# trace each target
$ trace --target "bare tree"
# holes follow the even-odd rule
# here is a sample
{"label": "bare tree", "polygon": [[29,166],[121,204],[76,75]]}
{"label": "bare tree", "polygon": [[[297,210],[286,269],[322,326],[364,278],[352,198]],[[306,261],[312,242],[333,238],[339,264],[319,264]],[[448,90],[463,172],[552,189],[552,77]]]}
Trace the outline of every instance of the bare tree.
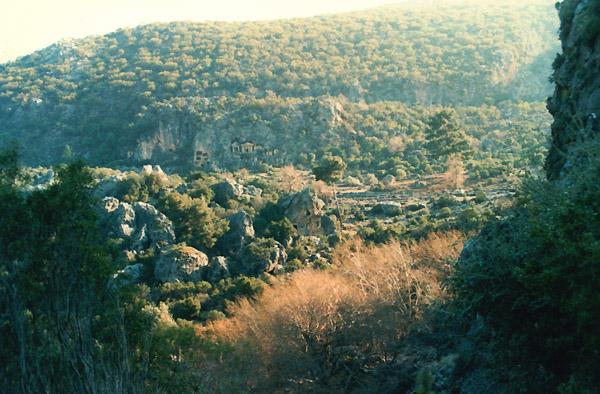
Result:
{"label": "bare tree", "polygon": [[302,172],[298,170],[292,165],[288,165],[274,170],[274,177],[277,183],[281,189],[287,192],[296,192],[302,190],[306,185],[306,181]]}
{"label": "bare tree", "polygon": [[463,187],[466,178],[464,164],[461,155],[457,154],[452,154],[448,157],[447,164],[447,170],[444,175],[444,179],[448,188],[459,189]]}

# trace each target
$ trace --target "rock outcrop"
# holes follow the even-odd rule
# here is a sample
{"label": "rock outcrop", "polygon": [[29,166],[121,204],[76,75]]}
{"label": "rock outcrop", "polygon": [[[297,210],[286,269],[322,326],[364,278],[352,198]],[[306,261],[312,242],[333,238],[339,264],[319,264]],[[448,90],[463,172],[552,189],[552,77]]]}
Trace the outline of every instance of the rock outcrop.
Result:
{"label": "rock outcrop", "polygon": [[175,236],[173,224],[167,217],[150,204],[139,202],[132,204],[121,202],[117,199],[113,197],[108,197],[103,199],[103,203],[100,210],[101,216],[100,222],[108,237],[121,238],[130,242],[132,250],[138,251],[142,251],[155,244],[171,244],[175,242]]}
{"label": "rock outcrop", "polygon": [[284,214],[295,226],[299,234],[308,236],[322,233],[322,218],[324,214],[325,203],[320,199],[316,195],[312,189],[308,188],[300,192],[283,197],[278,201],[278,205],[282,210]]}
{"label": "rock outcrop", "polygon": [[229,229],[218,242],[218,248],[232,255],[237,255],[245,245],[255,237],[255,231],[253,225],[252,217],[244,211],[240,211],[228,217],[229,225]]}
{"label": "rock outcrop", "polygon": [[211,283],[217,283],[221,280],[230,277],[230,272],[229,268],[230,262],[226,257],[222,256],[216,256],[211,259],[208,267],[206,267],[203,277],[205,280]]}
{"label": "rock outcrop", "polygon": [[164,182],[168,182],[168,177],[167,175],[162,169],[159,165],[144,165],[140,173],[141,176],[151,176],[156,177],[159,181]]}
{"label": "rock outcrop", "polygon": [[153,206],[149,204],[141,202],[135,202],[133,206],[137,228],[142,230],[145,232],[147,240],[146,244],[163,243],[175,243],[175,235],[172,222],[165,215],[160,212]]}
{"label": "rock outcrop", "polygon": [[545,166],[548,179],[558,179],[567,173],[569,169],[585,156],[585,152],[579,151],[582,143],[597,138],[600,133],[600,2],[592,0],[565,0],[560,5],[562,52],[555,60],[555,70],[552,78],[555,82],[555,91],[553,96],[548,102],[548,108],[554,117],[552,128],[552,145]]}
{"label": "rock outcrop", "polygon": [[137,264],[127,266],[121,270],[114,274],[109,284],[110,287],[117,288],[127,286],[138,283],[141,281],[144,274],[144,265],[139,263]]}
{"label": "rock outcrop", "polygon": [[113,175],[99,179],[95,187],[94,194],[97,198],[102,198],[115,195],[120,182],[124,180],[125,176],[122,174],[118,175]]}
{"label": "rock outcrop", "polygon": [[[556,85],[554,94],[547,104],[554,118],[552,129],[552,145],[544,167],[552,188],[535,190],[531,206],[520,204],[503,214],[503,218],[491,219],[477,237],[467,242],[456,265],[459,294],[467,295],[474,321],[460,348],[475,368],[467,373],[461,383],[460,393],[499,392],[514,392],[513,382],[496,385],[494,375],[502,368],[512,369],[506,376],[523,375],[522,382],[536,382],[528,390],[551,391],[559,387],[567,387],[575,392],[587,392],[588,377],[580,378],[577,371],[588,371],[589,360],[577,356],[563,363],[558,374],[553,361],[567,353],[578,354],[577,346],[590,347],[583,341],[576,345],[566,340],[573,316],[577,316],[577,303],[564,300],[583,299],[580,282],[590,266],[580,260],[583,255],[589,255],[588,245],[594,237],[594,202],[590,199],[584,202],[570,199],[582,182],[573,182],[575,177],[592,182],[597,180],[584,173],[593,169],[592,176],[599,176],[594,163],[599,151],[600,125],[598,119],[600,112],[600,0],[565,0],[560,3],[562,53],[555,59],[553,79]],[[480,358],[481,342],[491,340],[496,344],[492,346],[502,352],[501,346],[508,345],[510,352],[517,350],[519,361],[500,366],[488,361],[503,359],[485,355]],[[518,319],[503,321],[508,315],[503,307],[495,310],[490,305],[500,298],[523,316],[536,316],[534,325],[530,325],[522,331],[516,330],[524,324]],[[570,224],[561,229],[555,224],[569,218],[570,203],[590,215],[572,220],[587,219],[587,223]],[[569,258],[552,258],[537,260],[541,250],[551,256],[567,245]],[[581,266],[581,272],[573,273],[573,278],[564,276],[573,269],[565,268],[574,263]],[[555,287],[554,283],[568,283],[577,282],[577,290]],[[551,242],[555,237],[561,246],[545,248],[540,240]],[[551,190],[561,195],[550,203],[545,190]],[[556,345],[539,347],[535,343],[541,338],[546,345],[551,343]],[[577,226],[576,235],[564,235]],[[582,249],[578,239],[589,240]],[[592,328],[577,333],[583,338]],[[518,346],[512,339],[521,337]],[[586,367],[572,365],[582,362]],[[532,278],[536,285],[530,287]],[[544,219],[544,227],[538,224]],[[544,371],[540,375],[533,371]]]}
{"label": "rock outcrop", "polygon": [[162,250],[157,261],[156,260],[154,275],[156,279],[161,282],[193,282],[202,280],[204,268],[209,265],[209,259],[205,254],[191,247],[184,245],[173,245]]}
{"label": "rock outcrop", "polygon": [[326,235],[335,235],[339,232],[337,219],[333,216],[324,216],[322,217],[321,218],[321,226],[322,232]]}
{"label": "rock outcrop", "polygon": [[235,265],[235,273],[254,276],[260,275],[262,272],[272,273],[281,269],[286,264],[287,256],[285,249],[280,243],[272,239],[261,239],[259,238],[244,247],[238,260]]}
{"label": "rock outcrop", "polygon": [[229,201],[240,198],[244,194],[244,190],[243,186],[236,182],[231,180],[227,180],[216,184],[211,187],[214,193],[214,201],[218,204],[224,207],[229,207]]}

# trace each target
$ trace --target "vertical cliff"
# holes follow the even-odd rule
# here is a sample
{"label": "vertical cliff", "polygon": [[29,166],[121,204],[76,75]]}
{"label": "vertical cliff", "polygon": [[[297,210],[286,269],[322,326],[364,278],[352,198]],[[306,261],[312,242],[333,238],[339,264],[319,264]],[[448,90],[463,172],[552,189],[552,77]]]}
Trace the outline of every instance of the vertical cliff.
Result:
{"label": "vertical cliff", "polygon": [[546,172],[549,179],[556,179],[568,173],[569,168],[582,158],[583,153],[578,149],[583,143],[594,140],[600,133],[600,0],[565,0],[557,5],[560,11],[561,27],[560,33],[563,53],[557,56],[554,65],[555,92],[548,102],[548,108],[554,117],[552,129],[552,145],[546,163]]}

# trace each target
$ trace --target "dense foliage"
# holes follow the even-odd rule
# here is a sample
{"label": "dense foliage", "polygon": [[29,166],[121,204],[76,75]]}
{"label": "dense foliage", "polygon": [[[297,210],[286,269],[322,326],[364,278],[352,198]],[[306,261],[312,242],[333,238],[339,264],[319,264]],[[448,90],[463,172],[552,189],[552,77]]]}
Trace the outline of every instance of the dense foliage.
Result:
{"label": "dense foliage", "polygon": [[[7,350],[2,355],[0,379],[4,387],[27,392],[55,392],[60,391],[83,392],[91,388],[129,386],[140,371],[134,364],[138,361],[130,351],[140,344],[139,333],[131,326],[125,329],[122,318],[127,313],[119,307],[119,296],[108,291],[107,282],[116,267],[108,245],[102,242],[95,218],[91,188],[91,173],[78,162],[59,168],[58,182],[47,190],[24,196],[15,187],[20,178],[15,154],[11,152],[0,157],[1,178],[0,185],[0,284],[2,348]],[[130,372],[122,375],[119,381],[111,381],[116,373],[126,369]],[[139,310],[130,315],[132,322],[143,317]]]}
{"label": "dense foliage", "polygon": [[[554,44],[543,35],[554,29],[547,3],[535,1],[504,8],[502,4],[465,2],[465,7],[398,6],[357,14],[272,23],[151,25],[57,45],[0,67],[0,132],[34,139],[47,134],[81,138],[73,147],[93,160],[120,161],[116,146],[126,146],[163,120],[175,119],[185,132],[210,125],[218,133],[253,127],[293,145],[286,160],[312,170],[312,178],[290,165],[276,170],[262,167],[276,182],[248,172],[166,175],[160,167],[145,166],[141,173],[87,167],[77,160],[56,167],[46,181],[36,182],[42,169],[20,169],[16,149],[0,152],[0,348],[0,390],[11,392],[315,392],[526,392],[595,393],[598,387],[600,298],[598,291],[600,248],[600,145],[592,135],[579,139],[560,181],[526,180],[513,202],[505,173],[540,168],[545,152],[548,118],[539,101],[546,92],[544,64]],[[581,26],[586,45],[597,38],[598,0],[586,2],[590,15]],[[561,15],[573,18],[578,0],[563,1]],[[356,186],[340,205],[337,187]],[[463,234],[484,229],[462,249]],[[374,199],[364,204],[352,204],[359,193]],[[575,27],[563,23],[563,39]],[[403,204],[383,199],[397,193]],[[307,112],[317,121],[304,124]],[[322,180],[333,188],[330,199]],[[311,181],[312,192],[300,192]],[[356,240],[342,242],[352,232]]]}
{"label": "dense foliage", "polygon": [[[479,119],[476,138],[484,135],[493,142],[494,160],[515,149],[495,134],[512,128],[496,128],[494,119],[488,122],[489,112],[500,111],[502,120],[543,119],[545,114],[540,104],[516,116],[507,115],[503,101],[537,103],[544,100],[551,89],[547,80],[551,59],[559,47],[553,39],[557,23],[552,5],[542,0],[515,3],[466,1],[463,5],[408,4],[358,13],[288,21],[245,23],[178,23],[149,25],[118,31],[108,35],[62,42],[0,67],[0,136],[20,139],[29,163],[54,163],[66,144],[95,164],[129,164],[140,159],[134,154],[140,141],[163,126],[187,133],[199,132],[203,142],[226,135],[229,140],[250,129],[274,142],[282,153],[282,161],[300,163],[311,160],[309,152],[346,142],[344,159],[366,157],[360,167],[370,169],[385,161],[380,157],[368,158],[389,144],[392,137],[408,135],[408,153],[396,152],[397,160],[403,160],[422,170],[415,162],[424,160],[410,141],[420,141],[421,124],[431,115],[422,113],[430,105],[465,107],[461,121],[467,125],[471,116]],[[329,111],[317,98],[342,96],[352,134],[315,126],[308,118]],[[184,159],[175,159],[169,150],[160,159],[162,164],[190,165],[191,151]],[[537,121],[522,128],[527,134],[546,122]],[[222,157],[213,157],[219,165],[226,166]],[[542,133],[532,132],[532,139],[539,140]],[[40,136],[49,142],[40,146]]]}
{"label": "dense foliage", "polygon": [[[459,8],[451,4],[433,7],[429,4],[388,7],[366,12],[301,20],[257,23],[179,23],[152,25],[120,30],[110,35],[63,42],[2,66],[2,83],[3,99],[16,104],[37,104],[37,100],[66,104],[72,102],[106,104],[103,99],[126,95],[131,103],[147,104],[177,96],[234,96],[238,93],[263,96],[269,91],[283,97],[345,96],[370,102],[386,100],[403,101],[408,103],[477,104],[505,98],[540,100],[548,91],[544,58],[553,55],[557,46],[548,39],[554,34],[557,23],[552,5],[542,1],[532,1],[525,3],[511,3],[510,9],[500,2],[467,2]],[[124,110],[114,103],[113,112]]]}
{"label": "dense foliage", "polygon": [[560,11],[563,52],[554,62],[556,88],[554,96],[549,100],[549,108],[555,118],[552,128],[552,147],[546,163],[548,180],[530,180],[525,182],[516,204],[509,217],[490,222],[479,236],[467,245],[458,265],[454,281],[457,299],[472,326],[471,332],[478,340],[478,345],[489,350],[488,360],[475,356],[473,363],[493,365],[495,377],[509,382],[509,391],[529,392],[598,393],[599,331],[596,323],[600,317],[598,285],[600,250],[600,209],[598,121],[595,111],[598,103],[598,22],[600,1],[566,0],[555,4]]}
{"label": "dense foliage", "polygon": [[[571,186],[565,190],[561,185],[539,181],[527,183],[520,198],[519,206],[510,219],[489,224],[480,236],[465,252],[456,275],[456,295],[471,313],[479,313],[496,332],[495,342],[499,356],[520,364],[533,374],[525,380],[534,386],[544,382],[550,387],[563,383],[567,391],[571,384],[578,392],[598,385],[597,367],[600,362],[596,351],[600,338],[595,322],[600,318],[597,277],[600,273],[597,262],[600,257],[599,239],[600,191],[597,180],[600,173],[599,161],[594,158],[594,164],[580,167],[585,170],[569,180]],[[598,144],[592,148],[597,158]]]}

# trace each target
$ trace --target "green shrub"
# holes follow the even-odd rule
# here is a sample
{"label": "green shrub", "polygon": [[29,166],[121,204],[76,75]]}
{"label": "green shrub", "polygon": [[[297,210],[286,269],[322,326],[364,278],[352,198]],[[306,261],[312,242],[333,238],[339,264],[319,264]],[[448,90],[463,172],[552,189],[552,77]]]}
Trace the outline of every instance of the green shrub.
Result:
{"label": "green shrub", "polygon": [[261,293],[265,285],[265,282],[257,278],[242,276],[226,279],[219,282],[211,293],[210,298],[203,306],[206,311],[211,310],[224,311],[227,305],[231,304],[234,301],[244,297],[251,298]]}
{"label": "green shrub", "polygon": [[433,202],[433,207],[439,209],[447,207],[454,207],[458,205],[459,205],[459,203],[454,196],[453,196],[449,194],[441,195],[438,199]]}
{"label": "green shrub", "polygon": [[441,209],[438,214],[438,218],[443,219],[447,219],[451,217],[452,216],[452,212],[451,208],[447,207],[445,207]]}
{"label": "green shrub", "polygon": [[600,274],[600,206],[600,160],[596,159],[591,163],[572,170],[573,175],[558,183],[531,181],[525,184],[520,196],[518,207],[513,210],[509,218],[488,224],[477,239],[467,246],[457,267],[453,282],[457,298],[471,315],[480,314],[494,331],[498,347],[498,356],[506,358],[523,370],[528,366],[534,370],[538,364],[553,377],[551,384],[565,384],[565,393],[572,384],[567,382],[578,382],[578,392],[585,392],[585,387],[599,387],[600,378],[596,370],[600,364],[600,331],[597,326],[600,316],[600,293],[598,289]]}
{"label": "green shrub", "polygon": [[176,235],[179,242],[184,242],[196,248],[204,250],[212,248],[220,237],[225,234],[228,229],[228,224],[226,220],[218,217],[204,198],[193,198],[185,194],[180,194],[176,192],[172,192],[162,197],[159,201],[158,208],[174,222]]}
{"label": "green shrub", "polygon": [[170,306],[170,311],[174,319],[196,320],[200,317],[201,306],[203,301],[203,297],[196,296],[194,297],[190,296],[174,302]]}
{"label": "green shrub", "polygon": [[476,206],[469,206],[460,212],[457,218],[456,224],[459,229],[465,232],[469,232],[476,231],[482,228],[488,220],[490,213]]}
{"label": "green shrub", "polygon": [[381,244],[388,243],[402,238],[406,232],[406,228],[400,224],[385,224],[379,220],[374,220],[369,223],[369,225],[360,229],[358,233],[360,237],[368,243]]}
{"label": "green shrub", "polygon": [[212,290],[211,284],[207,282],[176,282],[174,283],[166,283],[157,288],[154,292],[153,298],[156,302],[177,300],[182,299],[200,294],[209,294]]}
{"label": "green shrub", "polygon": [[269,223],[268,228],[267,226],[266,236],[274,239],[284,245],[297,234],[297,230],[292,223],[288,218],[284,218],[281,220]]}

